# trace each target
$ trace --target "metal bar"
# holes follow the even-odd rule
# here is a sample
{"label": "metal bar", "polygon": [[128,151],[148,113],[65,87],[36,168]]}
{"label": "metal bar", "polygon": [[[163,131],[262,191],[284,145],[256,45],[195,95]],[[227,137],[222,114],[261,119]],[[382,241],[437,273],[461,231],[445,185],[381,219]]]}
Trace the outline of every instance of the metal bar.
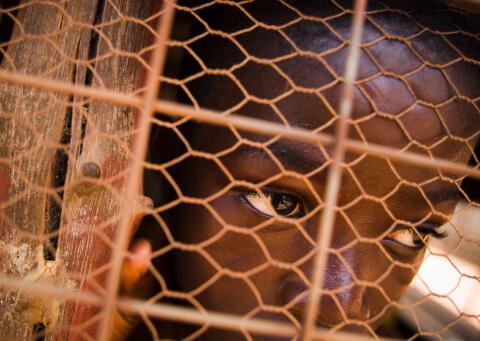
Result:
{"label": "metal bar", "polygon": [[33,76],[17,74],[13,72],[5,71],[0,71],[0,80],[8,82],[50,91],[53,92],[68,95],[82,96],[94,99],[101,100],[117,104],[128,105],[134,107],[140,107],[142,98],[137,96],[129,95],[95,87],[88,87],[84,85],[67,82],[59,81]]}
{"label": "metal bar", "polygon": [[[292,325],[284,322],[278,322],[257,318],[245,319],[244,316],[238,316],[230,314],[212,312],[204,313],[189,307],[183,307],[161,303],[149,304],[144,301],[135,299],[119,298],[116,302],[116,307],[123,311],[139,314],[140,313],[145,313],[149,316],[170,320],[202,325],[208,323],[215,327],[231,330],[238,330],[242,328],[250,332],[259,334],[285,336],[293,336],[298,333],[298,329]],[[21,290],[32,296],[52,297],[56,299],[77,300],[91,305],[100,306],[104,305],[104,300],[102,296],[95,294],[70,290],[50,284],[29,281],[24,279],[12,278],[5,276],[0,276],[0,287],[4,287]],[[333,332],[326,329],[316,329],[314,333],[314,338],[319,339],[363,341],[370,341],[374,339],[366,335],[348,332]],[[397,341],[396,339],[384,338],[376,338],[375,340],[386,341]]]}
{"label": "metal bar", "polygon": [[160,85],[158,79],[163,69],[167,51],[167,41],[169,37],[173,21],[175,10],[175,0],[164,0],[163,5],[163,14],[159,20],[156,32],[158,32],[155,44],[155,48],[151,56],[151,67],[147,75],[146,83],[147,91],[143,97],[142,106],[139,111],[138,118],[137,127],[132,149],[133,155],[131,172],[128,177],[128,181],[122,207],[122,217],[120,221],[118,236],[114,248],[111,262],[112,266],[108,274],[106,289],[106,302],[104,310],[104,316],[98,332],[97,340],[104,341],[109,340],[111,331],[110,331],[117,300],[118,291],[120,283],[120,276],[124,251],[128,246],[131,225],[135,207],[133,204],[139,194],[142,182],[143,168],[143,162],[146,156],[150,131],[151,116],[153,115],[155,103]]}
{"label": "metal bar", "polygon": [[[313,143],[326,145],[330,145],[334,143],[334,137],[325,133],[313,132],[305,128],[287,127],[281,124],[232,114],[227,116],[223,115],[219,112],[215,112],[210,110],[198,109],[193,108],[193,107],[166,101],[157,101],[156,106],[156,110],[168,115],[186,117],[203,122],[229,127],[231,126],[253,132],[262,133],[266,135],[280,135],[297,140]],[[428,157],[424,155],[406,151],[401,152],[396,148],[386,146],[372,143],[367,144],[361,141],[345,138],[344,143],[347,150],[359,153],[366,153],[377,156],[430,169],[447,171],[459,175],[466,175],[480,179],[480,169],[442,159]]]}
{"label": "metal bar", "polygon": [[[212,312],[203,313],[191,308],[159,303],[150,305],[140,300],[124,299],[118,302],[119,309],[136,313],[144,312],[149,316],[175,321],[179,321],[202,325],[208,323],[212,326],[224,329],[235,330],[244,329],[251,333],[266,335],[270,336],[289,337],[294,338],[298,333],[298,329],[293,325],[283,322],[278,322],[259,318],[245,319],[244,316],[238,316],[229,314]],[[317,340],[346,341],[370,341],[374,339],[368,335],[350,332],[333,331],[323,328],[318,328],[313,331],[313,339]],[[374,340],[389,341],[393,341],[396,339],[388,339],[379,337]]]}
{"label": "metal bar", "polygon": [[[313,133],[309,130],[303,128],[287,127],[281,124],[242,116],[233,114],[226,116],[217,111],[201,109],[196,109],[190,106],[163,100],[157,100],[154,104],[154,109],[167,115],[175,117],[189,117],[193,120],[223,126],[231,126],[253,132],[262,133],[266,135],[279,135],[307,142],[327,145],[332,144],[334,140],[332,136],[324,133]],[[424,155],[406,151],[402,152],[395,148],[372,143],[366,144],[360,140],[346,139],[344,145],[350,151],[361,153],[366,153],[377,156],[430,169],[447,171],[459,175],[466,175],[480,179],[480,169],[442,159],[431,158]],[[74,85],[70,83],[44,79],[36,77],[15,74],[10,72],[0,71],[0,80],[48,90],[59,93],[88,97],[109,102],[137,107],[142,106],[142,98],[111,91],[78,85]]]}
{"label": "metal bar", "polygon": [[303,326],[302,337],[302,341],[308,341],[312,339],[317,317],[320,307],[321,301],[320,301],[326,266],[329,253],[328,251],[332,236],[335,222],[336,208],[341,183],[342,171],[342,165],[345,156],[346,150],[345,140],[348,136],[349,124],[349,119],[351,115],[353,104],[353,92],[354,82],[357,76],[359,60],[361,39],[363,30],[364,17],[367,0],[356,0],[355,2],[353,22],[352,27],[352,40],[346,65],[345,80],[339,111],[339,118],[335,134],[335,141],[333,155],[333,160],[328,172],[325,193],[325,206],[323,209],[317,234],[317,238],[316,255],[314,259],[313,268],[312,283],[305,313],[305,318]]}
{"label": "metal bar", "polygon": [[37,295],[42,297],[47,296],[61,300],[76,300],[93,305],[103,305],[103,300],[101,296],[87,292],[69,290],[53,284],[49,284],[36,281],[36,282],[20,278],[10,276],[0,275],[0,287],[25,291],[26,295],[36,296]]}

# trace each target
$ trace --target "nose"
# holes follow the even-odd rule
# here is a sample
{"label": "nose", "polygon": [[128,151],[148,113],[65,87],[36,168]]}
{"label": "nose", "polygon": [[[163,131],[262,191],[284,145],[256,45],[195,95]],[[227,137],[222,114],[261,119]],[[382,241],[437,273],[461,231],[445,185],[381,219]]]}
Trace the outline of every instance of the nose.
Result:
{"label": "nose", "polygon": [[[316,320],[317,324],[324,327],[333,327],[342,324],[360,323],[369,319],[370,315],[368,296],[368,287],[356,283],[355,277],[351,272],[350,265],[334,254],[330,254],[328,258],[318,313]],[[307,285],[297,276],[292,275],[285,278],[281,289],[280,295],[283,304],[291,307],[289,310],[292,314],[299,322],[303,321],[306,308],[308,304],[310,291]],[[302,269],[310,279],[313,269],[310,262]]]}

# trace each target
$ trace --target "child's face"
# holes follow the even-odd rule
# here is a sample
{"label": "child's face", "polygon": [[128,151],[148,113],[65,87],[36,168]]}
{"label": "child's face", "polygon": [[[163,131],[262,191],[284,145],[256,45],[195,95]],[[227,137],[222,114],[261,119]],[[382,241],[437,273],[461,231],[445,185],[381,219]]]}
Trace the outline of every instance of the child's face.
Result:
{"label": "child's face", "polygon": [[[186,196],[205,199],[205,204],[183,204],[174,210],[170,228],[177,241],[198,245],[197,252],[183,252],[176,255],[176,274],[182,290],[189,292],[203,288],[194,295],[206,309],[246,314],[265,306],[288,307],[293,316],[300,321],[307,298],[299,295],[306,292],[312,273],[313,242],[318,229],[328,163],[325,154],[331,149],[284,139],[273,139],[261,148],[242,144],[229,152],[221,153],[232,146],[231,133],[227,129],[201,126],[201,138],[194,142],[196,150],[220,152],[220,156],[215,161],[202,158],[190,157],[178,165],[175,179]],[[342,322],[343,318],[338,308],[342,308],[347,317],[358,320],[375,319],[387,303],[397,301],[411,281],[422,259],[425,249],[418,236],[403,224],[415,224],[421,233],[428,233],[441,225],[454,210],[457,187],[450,182],[439,180],[439,172],[422,170],[412,166],[388,162],[384,159],[365,155],[349,155],[350,165],[345,171],[340,192],[338,213],[332,238],[332,252],[327,265],[324,287],[334,291],[335,299],[324,296],[318,323],[329,326]],[[433,154],[448,159],[466,163],[470,156],[467,146],[448,138],[436,114],[422,113],[418,107],[413,109],[415,113],[403,125],[407,131],[416,132],[416,138],[432,141],[446,140],[433,150]],[[403,147],[410,142],[395,121],[376,116],[359,126],[367,140]],[[284,105],[282,112],[293,125],[301,119],[308,128],[314,128],[310,123],[329,118],[330,114],[321,107],[305,98],[294,105]],[[458,133],[468,132],[475,121],[462,122],[459,114],[449,122],[459,127]],[[380,94],[392,79],[384,78],[377,90]],[[220,165],[225,168],[239,184],[233,186]],[[271,217],[276,214],[291,217],[293,221],[281,221]],[[265,197],[256,193],[250,184],[259,184]],[[357,235],[368,238],[378,238],[378,242],[359,241]],[[371,285],[356,284],[355,278],[359,281],[366,281]],[[432,86],[426,79],[420,87]],[[462,110],[455,103],[451,110]],[[216,270],[211,261],[225,272]],[[374,100],[381,101],[382,97],[375,95]],[[230,271],[238,272],[230,277]]]}
{"label": "child's face", "polygon": [[[301,323],[313,270],[314,245],[318,229],[332,147],[314,145],[277,137],[267,137],[215,126],[198,125],[189,141],[193,149],[209,157],[191,155],[168,170],[185,196],[204,200],[173,207],[168,224],[175,240],[194,246],[191,250],[175,252],[173,259],[177,289],[188,293],[206,309],[244,315],[277,318]],[[330,327],[343,323],[361,321],[376,325],[386,313],[387,306],[398,301],[417,271],[425,251],[424,239],[432,236],[454,211],[460,185],[456,176],[389,161],[385,158],[348,153],[344,170],[330,252],[326,269],[321,307],[317,320],[319,325]],[[405,43],[384,40],[372,45],[362,57],[350,131],[351,138],[395,147],[462,163],[468,163],[480,127],[478,110],[469,99],[479,97],[478,76],[462,61],[438,68],[424,65],[428,52],[414,53]],[[240,114],[308,129],[331,133],[335,126],[341,86],[335,85],[309,94],[291,90],[291,85],[280,78],[272,76],[271,69],[248,63],[234,74],[248,93],[264,100],[265,104],[247,101],[234,112]],[[234,83],[225,79],[206,76],[190,89],[202,106],[220,109],[230,108],[242,100]],[[289,75],[296,84],[308,88],[320,88],[333,80],[327,71],[305,72],[310,61],[299,58],[290,61]],[[325,58],[329,66],[339,74],[347,49],[343,46],[335,56]],[[429,42],[422,36],[416,43],[419,51]],[[440,50],[430,58],[447,57],[449,50]]]}

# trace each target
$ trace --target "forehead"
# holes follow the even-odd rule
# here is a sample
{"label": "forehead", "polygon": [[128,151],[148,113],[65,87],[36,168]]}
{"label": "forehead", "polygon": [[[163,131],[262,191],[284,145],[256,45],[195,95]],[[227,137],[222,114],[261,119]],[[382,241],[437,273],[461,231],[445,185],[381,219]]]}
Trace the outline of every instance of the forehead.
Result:
{"label": "forehead", "polygon": [[[471,159],[480,129],[480,86],[478,29],[471,23],[480,22],[443,8],[440,14],[431,9],[388,8],[377,1],[372,1],[366,18],[360,56],[358,77],[355,83],[350,137],[364,142],[379,144],[465,164]],[[185,100],[196,106],[218,110],[224,115],[235,114],[333,135],[338,118],[337,110],[342,96],[343,77],[349,47],[351,15],[347,11],[339,12],[310,2],[298,1],[300,15],[282,14],[277,11],[262,17],[257,7],[244,7],[257,24],[253,24],[237,6],[224,4],[207,7],[199,13],[206,26],[187,45],[188,71],[181,80]],[[303,182],[289,180],[271,185],[298,191],[306,181],[321,193],[325,182],[324,171],[331,160],[331,146],[320,146],[246,132],[232,127],[227,128],[210,125],[195,125],[193,130],[185,129],[189,144],[193,149],[214,154],[235,179],[258,183],[281,177],[290,171],[301,177]],[[428,193],[441,193],[450,187],[445,174],[380,158],[346,154],[350,166],[341,184],[349,191],[342,191],[340,202],[346,203],[358,197],[360,191],[379,197],[391,194],[400,183],[412,183],[423,188],[430,183],[437,187]],[[406,197],[396,196],[394,201],[405,209],[414,197],[424,198],[418,191]],[[214,175],[210,168],[196,165],[195,171],[213,181]],[[457,187],[461,179],[452,176]],[[215,188],[204,181],[205,187]]]}
{"label": "forehead", "polygon": [[[352,137],[375,143],[381,143],[400,148],[419,146],[425,151],[436,150],[440,156],[464,162],[469,157],[468,151],[475,142],[480,128],[479,110],[480,96],[480,69],[478,65],[479,47],[477,21],[457,12],[443,9],[437,13],[430,8],[410,6],[399,11],[388,0],[386,5],[372,1],[366,18],[360,57],[358,78],[354,90],[354,103],[352,115]],[[342,92],[342,79],[349,46],[351,15],[328,2],[329,6],[308,4],[293,1],[292,5],[298,7],[298,12],[279,10],[273,15],[261,15],[257,6],[247,7],[250,16],[268,25],[249,26],[248,21],[232,7],[228,24],[217,18],[213,21],[207,9],[203,14],[204,20],[212,20],[213,30],[228,32],[228,36],[211,32],[191,44],[191,54],[199,56],[206,64],[202,67],[193,67],[195,78],[185,83],[192,100],[201,106],[317,131],[332,132],[338,117],[337,112]],[[348,7],[348,1],[341,1],[341,5]]]}
{"label": "forehead", "polygon": [[[352,137],[373,143],[380,143],[400,148],[421,147],[424,151],[433,150],[438,156],[465,162],[469,148],[475,143],[480,127],[479,111],[480,95],[480,69],[477,62],[480,53],[478,39],[470,32],[452,28],[460,19],[449,14],[436,15],[423,9],[404,15],[393,9],[373,10],[366,19],[360,57],[358,77],[354,90],[354,103],[352,115]],[[192,44],[192,54],[198,54],[211,72],[201,72],[185,85],[196,103],[201,106],[317,131],[332,132],[338,117],[337,110],[342,94],[342,79],[349,46],[348,42],[351,18],[350,14],[336,15],[330,19],[312,20],[304,18],[296,21],[286,14],[279,14],[277,23],[280,27],[247,29],[248,25],[239,19],[235,28],[210,14],[203,16],[213,21],[215,30],[226,30],[231,34],[229,38],[211,33]],[[304,5],[301,10],[325,17],[327,8]],[[250,14],[256,16],[255,8],[250,8]]]}

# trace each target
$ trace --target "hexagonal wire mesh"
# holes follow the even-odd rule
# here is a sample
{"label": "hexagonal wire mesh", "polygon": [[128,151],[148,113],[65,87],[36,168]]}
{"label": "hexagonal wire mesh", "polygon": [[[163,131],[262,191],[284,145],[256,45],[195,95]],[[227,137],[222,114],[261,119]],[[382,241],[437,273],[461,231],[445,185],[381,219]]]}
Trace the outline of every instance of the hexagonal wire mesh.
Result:
{"label": "hexagonal wire mesh", "polygon": [[1,340],[213,339],[217,340],[286,339],[358,340],[369,339],[475,339],[480,333],[480,291],[478,211],[478,157],[475,150],[480,130],[480,23],[476,1],[384,1],[219,0],[143,1],[123,0],[9,0],[1,5],[0,40],[0,174]]}

